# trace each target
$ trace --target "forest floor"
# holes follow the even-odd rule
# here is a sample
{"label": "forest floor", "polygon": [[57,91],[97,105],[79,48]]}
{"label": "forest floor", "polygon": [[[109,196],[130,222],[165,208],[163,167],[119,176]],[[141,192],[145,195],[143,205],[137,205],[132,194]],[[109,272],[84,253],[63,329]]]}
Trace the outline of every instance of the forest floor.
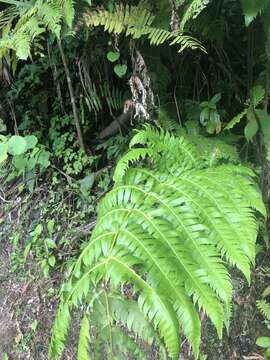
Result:
{"label": "forest floor", "polygon": [[[12,272],[10,259],[11,249],[8,244],[2,244],[0,250],[0,360],[44,360],[48,359],[48,348],[52,324],[57,306],[57,292],[62,279],[59,274],[55,273],[51,276],[46,278],[42,277],[38,268],[34,261],[27,264],[24,269],[17,272]],[[66,360],[75,359],[75,346],[68,346],[64,359]]]}
{"label": "forest floor", "polygon": [[[55,273],[46,278],[42,277],[33,259],[23,269],[17,272],[12,272],[10,259],[12,250],[8,243],[2,243],[0,249],[0,360],[44,360],[48,358],[47,354],[51,328],[57,305],[57,290],[61,281],[61,274]],[[203,334],[202,349],[208,360],[256,360],[262,359],[255,344],[256,338],[260,335],[265,335],[266,330],[261,318],[256,309],[255,302],[261,295],[266,279],[261,267],[257,267],[253,274],[253,284],[249,289],[242,278],[234,277],[235,289],[234,296],[233,315],[229,335],[225,334],[223,340],[218,340],[214,331],[207,321],[203,319]],[[72,339],[72,343],[68,345],[67,350],[63,358],[67,360],[76,359],[76,347]],[[187,360],[193,359],[188,354],[188,348],[183,346],[185,354],[180,359]],[[270,260],[263,257],[261,263],[265,263]],[[79,328],[75,326],[74,331]],[[152,354],[151,359],[155,359]]]}

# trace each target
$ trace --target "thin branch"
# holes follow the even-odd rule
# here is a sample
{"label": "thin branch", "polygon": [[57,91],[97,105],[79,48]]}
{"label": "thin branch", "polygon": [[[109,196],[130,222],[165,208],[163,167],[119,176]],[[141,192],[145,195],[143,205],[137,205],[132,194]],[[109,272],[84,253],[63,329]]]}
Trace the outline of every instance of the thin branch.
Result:
{"label": "thin branch", "polygon": [[77,135],[80,146],[83,151],[85,151],[85,147],[83,139],[82,132],[79,119],[78,112],[75,99],[73,88],[70,76],[70,74],[66,57],[63,49],[62,44],[60,39],[58,39],[57,42],[58,46],[61,56],[64,67],[67,82],[69,91],[72,108],[73,112],[74,120],[77,131]]}
{"label": "thin branch", "polygon": [[53,55],[51,53],[51,47],[49,43],[49,41],[47,41],[47,46],[49,62],[50,64],[53,76],[54,83],[55,83],[57,95],[59,101],[62,114],[65,114],[65,110],[63,100],[60,83],[59,80],[59,76],[57,67],[55,63]]}

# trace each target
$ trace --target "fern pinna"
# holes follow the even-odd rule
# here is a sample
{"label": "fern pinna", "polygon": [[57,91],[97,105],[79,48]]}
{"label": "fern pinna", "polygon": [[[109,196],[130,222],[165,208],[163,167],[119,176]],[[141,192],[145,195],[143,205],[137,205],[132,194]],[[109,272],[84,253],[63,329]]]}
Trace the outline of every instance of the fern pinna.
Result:
{"label": "fern pinna", "polygon": [[61,303],[55,322],[49,358],[56,358],[62,353],[70,322],[71,310],[84,304],[86,316],[83,320],[79,344],[78,359],[126,358],[131,351],[139,359],[147,357],[139,347],[140,343],[158,344],[161,358],[178,359],[181,341],[180,333],[187,338],[196,357],[199,353],[201,326],[199,311],[204,311],[216,328],[218,336],[222,336],[223,326],[228,324],[231,309],[232,285],[228,268],[235,265],[250,282],[250,266],[255,261],[255,243],[258,227],[255,216],[255,212],[265,215],[265,209],[259,192],[253,179],[255,174],[249,169],[241,165],[221,164],[210,167],[194,145],[183,137],[176,137],[169,133],[146,126],[143,131],[138,132],[131,141],[130,150],[117,165],[114,178],[115,186],[100,203],[97,224],[89,242],[85,247],[74,267],[70,280],[63,288]]}

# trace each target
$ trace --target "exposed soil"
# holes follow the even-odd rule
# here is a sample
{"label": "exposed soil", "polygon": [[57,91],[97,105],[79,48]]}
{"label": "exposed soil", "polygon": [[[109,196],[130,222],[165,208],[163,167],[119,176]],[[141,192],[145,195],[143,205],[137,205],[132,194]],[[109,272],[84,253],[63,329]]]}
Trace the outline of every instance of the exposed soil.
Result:
{"label": "exposed soil", "polygon": [[[5,353],[9,360],[43,360],[48,359],[47,355],[51,329],[57,306],[57,289],[62,281],[56,273],[53,277],[43,278],[39,276],[39,272],[34,263],[27,264],[24,272],[14,273],[10,272],[10,255],[8,247],[1,244],[0,255],[0,360],[4,359]],[[72,347],[68,347],[64,359],[75,359],[75,352]]]}
{"label": "exposed soil", "polygon": [[[253,274],[251,286],[249,288],[243,277],[233,276],[234,289],[232,317],[228,333],[224,329],[224,335],[222,340],[218,340],[216,333],[211,325],[206,321],[203,326],[203,336],[202,347],[204,352],[209,360],[236,360],[240,359],[247,360],[263,360],[262,355],[263,351],[255,345],[257,337],[270,334],[263,322],[263,319],[256,307],[256,300],[260,299],[263,291],[270,279],[266,276],[261,267],[257,267]],[[269,256],[261,259],[265,266],[269,264]]]}

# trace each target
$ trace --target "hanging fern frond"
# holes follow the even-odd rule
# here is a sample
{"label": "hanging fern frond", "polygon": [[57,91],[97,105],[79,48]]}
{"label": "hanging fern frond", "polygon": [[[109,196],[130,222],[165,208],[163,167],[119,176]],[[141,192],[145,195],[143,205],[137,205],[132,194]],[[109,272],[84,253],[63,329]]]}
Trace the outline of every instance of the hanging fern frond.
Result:
{"label": "hanging fern frond", "polygon": [[120,4],[115,6],[114,11],[110,11],[103,8],[99,8],[92,10],[87,11],[84,15],[84,20],[87,26],[91,26],[95,27],[99,26],[103,26],[105,31],[112,33],[119,34],[125,32],[127,35],[132,34],[134,38],[138,38],[142,36],[143,31],[146,27],[151,25],[154,19],[153,15],[149,11],[146,7],[142,6],[143,5],[133,6]]}
{"label": "hanging fern frond", "polygon": [[108,83],[109,82],[104,82],[104,84],[100,85],[100,92],[102,99],[104,99],[107,105],[110,110],[120,110],[123,108],[124,98],[124,94],[122,90],[120,88]]}
{"label": "hanging fern frond", "polygon": [[187,22],[193,19],[197,18],[198,15],[207,7],[211,0],[190,0],[185,9],[180,24],[180,28],[183,30]]}
{"label": "hanging fern frond", "polygon": [[[244,166],[229,164],[222,164],[209,167],[195,144],[190,143],[184,136],[178,137],[164,131],[145,126],[144,130],[138,132],[130,143],[130,150],[119,163],[115,172],[116,184],[100,203],[97,223],[90,240],[77,260],[71,277],[62,294],[60,309],[57,315],[51,344],[50,359],[57,358],[62,352],[67,329],[62,325],[67,323],[63,309],[73,309],[83,304],[87,305],[94,331],[90,334],[91,352],[95,359],[106,358],[106,354],[112,354],[121,360],[131,351],[136,351],[138,359],[146,357],[138,347],[140,339],[149,344],[155,343],[161,348],[164,343],[166,358],[178,359],[181,344],[179,333],[186,337],[192,347],[195,358],[199,353],[201,330],[199,311],[203,310],[212,322],[221,338],[224,324],[228,325],[231,312],[232,284],[228,267],[236,266],[250,282],[250,265],[254,264],[256,239],[258,228],[254,209],[265,216],[265,210],[260,193],[255,185],[253,172]],[[99,322],[103,324],[103,332],[99,331]]]}
{"label": "hanging fern frond", "polygon": [[67,25],[70,30],[72,27],[75,16],[74,0],[62,0],[63,12],[63,17],[64,21]]}
{"label": "hanging fern frond", "polygon": [[102,26],[107,33],[113,33],[117,35],[123,33],[127,36],[137,39],[144,37],[148,39],[151,45],[157,46],[168,42],[170,46],[176,44],[180,46],[178,53],[181,52],[187,48],[205,50],[200,42],[193,37],[182,33],[183,32],[172,32],[165,29],[153,27],[152,24],[155,18],[143,2],[137,6],[133,6],[120,4],[115,7],[114,11],[110,11],[102,8],[87,11],[84,15],[84,21],[87,26],[94,27]]}

